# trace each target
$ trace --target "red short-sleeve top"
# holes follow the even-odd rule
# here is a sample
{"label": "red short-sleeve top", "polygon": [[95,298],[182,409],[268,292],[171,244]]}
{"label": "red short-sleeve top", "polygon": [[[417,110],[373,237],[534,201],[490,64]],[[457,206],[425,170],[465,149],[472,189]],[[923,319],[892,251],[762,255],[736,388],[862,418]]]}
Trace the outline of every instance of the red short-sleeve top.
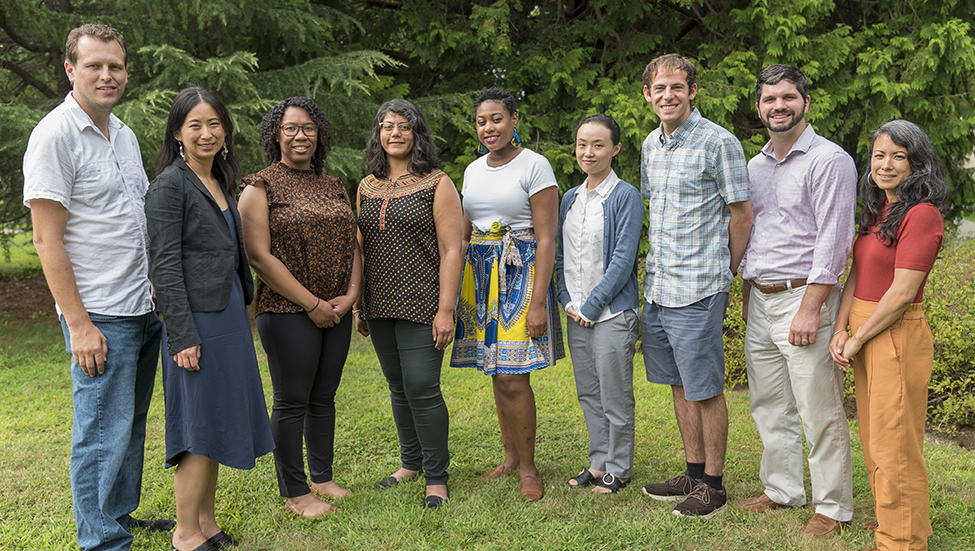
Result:
{"label": "red short-sleeve top", "polygon": [[[892,283],[895,269],[906,269],[930,272],[941,248],[944,232],[943,218],[938,208],[931,202],[922,202],[912,207],[905,215],[896,232],[896,244],[886,247],[886,239],[878,233],[876,224],[868,227],[867,233],[859,235],[853,246],[853,258],[857,276],[854,296],[861,300],[878,303]],[[927,276],[924,277],[913,302],[921,303]]]}

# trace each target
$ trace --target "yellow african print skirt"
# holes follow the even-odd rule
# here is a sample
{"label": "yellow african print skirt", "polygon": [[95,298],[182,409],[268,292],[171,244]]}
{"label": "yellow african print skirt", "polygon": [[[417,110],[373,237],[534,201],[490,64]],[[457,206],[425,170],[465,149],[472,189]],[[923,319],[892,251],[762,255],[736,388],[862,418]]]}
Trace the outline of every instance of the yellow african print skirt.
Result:
{"label": "yellow african print skirt", "polygon": [[489,233],[474,232],[466,254],[466,261],[457,311],[458,320],[450,365],[454,367],[474,367],[488,375],[503,374],[523,374],[552,365],[565,356],[561,324],[555,305],[554,281],[550,282],[545,300],[545,309],[548,320],[546,333],[536,340],[529,336],[526,319],[534,284],[536,243],[532,229],[511,231],[496,222]]}

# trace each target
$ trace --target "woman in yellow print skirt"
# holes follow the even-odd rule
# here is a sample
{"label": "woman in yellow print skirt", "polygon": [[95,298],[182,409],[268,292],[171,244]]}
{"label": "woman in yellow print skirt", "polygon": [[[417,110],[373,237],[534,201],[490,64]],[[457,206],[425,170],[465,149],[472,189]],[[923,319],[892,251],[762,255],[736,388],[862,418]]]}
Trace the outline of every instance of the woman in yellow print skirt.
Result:
{"label": "woman in yellow print skirt", "polygon": [[519,473],[521,493],[529,502],[542,498],[543,489],[534,460],[536,409],[529,373],[553,364],[565,355],[560,322],[555,308],[553,276],[558,214],[558,188],[551,166],[543,156],[521,147],[515,128],[518,118],[514,96],[499,87],[480,91],[474,103],[478,140],[487,153],[466,168],[462,190],[464,213],[464,239],[469,242],[458,308],[457,332],[450,365],[457,367],[474,367],[491,377],[505,454],[504,461],[482,476],[490,478]]}

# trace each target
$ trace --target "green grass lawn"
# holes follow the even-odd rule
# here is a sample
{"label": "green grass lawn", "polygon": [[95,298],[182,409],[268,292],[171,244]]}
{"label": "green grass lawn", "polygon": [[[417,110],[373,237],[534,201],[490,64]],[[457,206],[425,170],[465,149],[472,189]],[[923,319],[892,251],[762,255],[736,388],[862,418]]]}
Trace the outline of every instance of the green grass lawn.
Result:
{"label": "green grass lawn", "polygon": [[[872,518],[872,503],[856,430],[852,423],[856,511],[853,523],[838,538],[810,541],[799,532],[813,512],[811,507],[751,515],[736,507],[709,521],[673,517],[671,504],[652,501],[640,492],[641,485],[680,473],[684,467],[669,389],[646,383],[639,355],[635,371],[637,402],[636,474],[631,485],[614,496],[568,489],[564,481],[585,466],[587,438],[568,359],[532,376],[539,412],[537,460],[547,492],[541,501],[527,504],[519,494],[517,477],[483,481],[477,476],[497,464],[502,453],[489,380],[473,370],[443,369],[443,389],[451,414],[451,502],[437,510],[422,510],[423,482],[411,481],[384,492],[372,491],[372,485],[399,467],[397,445],[385,383],[368,340],[355,336],[338,397],[338,420],[334,469],[336,481],[354,491],[355,495],[337,502],[342,512],[316,521],[297,518],[285,510],[277,489],[271,455],[261,458],[253,471],[222,470],[218,490],[218,520],[226,530],[243,541],[243,550],[398,549],[540,549],[769,550],[856,550],[873,548],[873,537],[858,525]],[[71,423],[71,383],[59,328],[50,324],[0,325],[0,550],[76,550],[68,471]],[[975,454],[950,445],[928,442],[926,449],[931,483],[932,550],[975,550]],[[732,500],[760,493],[758,475],[761,445],[749,414],[747,392],[728,393],[731,420],[725,482]],[[163,468],[164,454],[162,385],[158,381],[149,422],[142,503],[138,516],[175,518],[171,471]],[[169,534],[136,533],[133,550],[169,550]],[[265,391],[270,405],[271,387],[262,355]]]}
{"label": "green grass lawn", "polygon": [[40,261],[32,242],[32,232],[23,232],[12,235],[7,243],[0,241],[0,280],[5,280],[14,277],[21,277],[38,276],[42,274]]}

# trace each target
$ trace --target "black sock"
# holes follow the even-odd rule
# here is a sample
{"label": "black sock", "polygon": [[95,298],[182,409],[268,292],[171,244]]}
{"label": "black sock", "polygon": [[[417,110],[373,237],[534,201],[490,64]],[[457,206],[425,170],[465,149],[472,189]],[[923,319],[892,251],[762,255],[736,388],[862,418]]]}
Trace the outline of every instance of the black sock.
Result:
{"label": "black sock", "polygon": [[722,482],[723,476],[721,475],[716,476],[710,475],[705,473],[701,481],[718,491],[723,491],[724,489]]}
{"label": "black sock", "polygon": [[700,482],[704,476],[705,463],[693,463],[687,462],[687,472],[689,476],[697,482]]}

